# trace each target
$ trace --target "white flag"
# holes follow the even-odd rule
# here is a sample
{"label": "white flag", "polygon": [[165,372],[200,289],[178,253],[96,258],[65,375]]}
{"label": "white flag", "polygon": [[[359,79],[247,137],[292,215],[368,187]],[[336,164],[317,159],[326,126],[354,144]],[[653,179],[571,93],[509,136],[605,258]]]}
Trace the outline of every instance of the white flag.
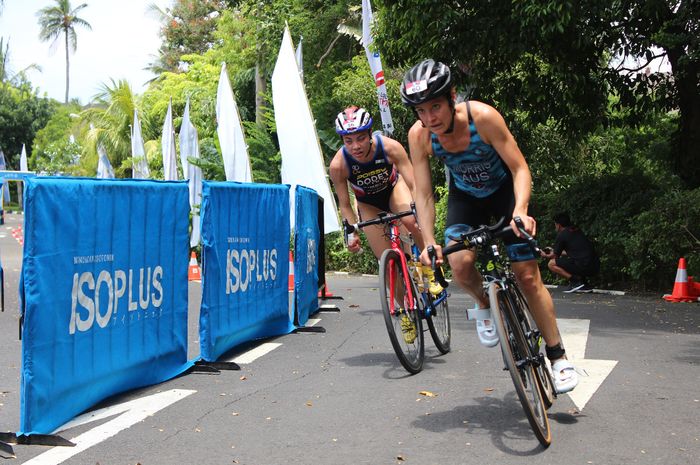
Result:
{"label": "white flag", "polygon": [[313,116],[299,75],[289,29],[285,28],[283,39],[271,80],[277,133],[282,158],[281,183],[291,184],[290,199],[292,226],[294,222],[294,192],[297,184],[314,189],[324,200],[324,234],[340,230],[335,201],[326,174],[325,166],[316,130]]}
{"label": "white flag", "polygon": [[98,155],[98,163],[96,177],[103,179],[115,179],[114,171],[111,164],[109,160],[105,149],[102,143],[98,143],[97,149]]}
{"label": "white flag", "polygon": [[373,52],[369,49],[373,41],[371,34],[371,26],[373,17],[370,2],[370,0],[362,0],[362,30],[363,34],[362,41],[375,83],[377,91],[378,101],[383,128],[385,134],[391,136],[394,130],[385,83],[384,74],[379,52]]}
{"label": "white flag", "polygon": [[237,107],[226,70],[226,66],[223,62],[218,85],[216,109],[217,127],[217,132],[223,159],[225,172],[227,181],[252,182],[252,174],[242,127]]}
{"label": "white flag", "polygon": [[172,99],[170,100],[163,128],[161,141],[163,161],[163,169],[164,181],[178,180],[176,160],[176,153],[174,133],[172,113]]}
{"label": "white flag", "polygon": [[183,166],[183,172],[188,180],[190,206],[192,213],[192,226],[190,246],[194,247],[199,243],[201,231],[200,230],[199,205],[201,204],[202,186],[202,175],[201,168],[189,162],[187,158],[199,158],[200,155],[198,141],[198,134],[196,129],[192,124],[189,115],[190,102],[188,97],[183,115],[183,119],[179,136],[181,162]]}
{"label": "white flag", "polygon": [[140,122],[138,118],[137,110],[135,108],[131,136],[132,166],[132,177],[135,179],[146,179],[150,178],[150,174],[144,148]]}
{"label": "white flag", "polygon": [[23,144],[22,147],[20,159],[20,171],[29,171],[27,161],[27,155],[26,151],[25,144]]}
{"label": "white flag", "polygon": [[[0,201],[0,205],[3,203],[8,203],[10,200],[9,186],[7,181],[3,177],[2,184],[2,195]],[[7,168],[4,152],[0,148],[0,170],[6,170]]]}
{"label": "white flag", "polygon": [[299,74],[301,78],[301,79],[303,83],[303,53],[302,48],[303,36],[300,36],[298,45],[297,46],[295,56],[297,64],[299,70]]}

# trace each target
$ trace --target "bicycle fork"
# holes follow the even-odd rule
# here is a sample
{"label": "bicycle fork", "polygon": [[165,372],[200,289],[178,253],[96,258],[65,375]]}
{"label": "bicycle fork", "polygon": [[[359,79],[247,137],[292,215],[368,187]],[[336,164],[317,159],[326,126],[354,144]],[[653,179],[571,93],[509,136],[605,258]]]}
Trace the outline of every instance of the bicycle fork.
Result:
{"label": "bicycle fork", "polygon": [[[404,290],[403,299],[405,308],[403,309],[406,311],[415,309],[415,300],[413,294],[412,287],[406,278],[403,283]],[[391,271],[389,278],[389,282],[391,295],[396,296],[397,294],[399,279],[396,272],[396,269],[393,265],[394,260],[392,260]],[[399,260],[405,278],[409,277],[407,266],[405,260]],[[392,316],[396,316],[395,300],[391,298],[390,305],[390,312]]]}

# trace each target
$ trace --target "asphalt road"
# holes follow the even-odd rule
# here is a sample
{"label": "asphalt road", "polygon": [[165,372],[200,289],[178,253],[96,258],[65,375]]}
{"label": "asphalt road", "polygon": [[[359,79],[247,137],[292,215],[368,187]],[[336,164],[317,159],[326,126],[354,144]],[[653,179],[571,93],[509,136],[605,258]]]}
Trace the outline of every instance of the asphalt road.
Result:
{"label": "asphalt road", "polygon": [[[485,349],[478,344],[473,323],[465,320],[463,311],[471,300],[453,288],[450,301],[453,329],[452,352],[441,357],[426,334],[426,362],[422,373],[409,377],[393,354],[379,308],[376,278],[328,274],[330,291],[344,299],[324,302],[337,305],[340,311],[315,314],[324,333],[298,333],[258,342],[231,354],[242,370],[208,374],[190,374],[103,402],[104,417],[59,431],[59,436],[76,441],[76,448],[13,444],[15,456],[6,463],[25,464],[115,465],[232,464],[261,465],[304,464],[455,464],[696,464],[700,455],[700,316],[700,304],[670,304],[658,298],[596,294],[567,295],[552,289],[566,343],[588,375],[573,394],[560,396],[548,413],[554,434],[552,447],[542,449],[529,428],[497,349]],[[21,262],[21,246],[11,234],[21,220],[21,215],[7,215],[6,225],[0,227],[0,255],[5,273],[5,312],[0,314],[0,431],[16,431],[19,427],[19,378],[22,345],[17,336],[17,280]],[[196,320],[200,298],[200,284],[190,282],[190,356],[198,355]]]}

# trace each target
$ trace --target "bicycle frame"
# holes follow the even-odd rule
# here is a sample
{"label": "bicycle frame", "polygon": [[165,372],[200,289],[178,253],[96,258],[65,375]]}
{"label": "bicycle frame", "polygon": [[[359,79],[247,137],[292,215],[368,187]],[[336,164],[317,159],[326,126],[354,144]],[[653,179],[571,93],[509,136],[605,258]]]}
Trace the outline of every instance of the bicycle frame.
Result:
{"label": "bicycle frame", "polygon": [[[536,437],[545,448],[551,443],[551,432],[546,411],[552,404],[552,399],[556,395],[552,388],[551,375],[546,370],[546,363],[541,350],[541,337],[539,331],[533,323],[527,303],[519,289],[509,258],[502,256],[497,245],[494,241],[510,231],[510,226],[502,228],[503,217],[495,226],[482,226],[476,230],[461,234],[459,238],[450,238],[457,242],[443,249],[443,256],[457,251],[485,246],[489,255],[488,259],[481,257],[476,260],[484,265],[484,287],[488,292],[492,317],[497,328],[504,362],[511,375],[515,388],[528,420]],[[535,254],[540,252],[536,242],[525,230],[520,218],[516,217],[513,221]],[[428,252],[434,262],[436,258],[435,249],[429,246]],[[440,282],[444,284],[444,276],[436,271],[436,276]]]}
{"label": "bicycle frame", "polygon": [[[418,296],[415,292],[421,292],[421,299],[424,304],[424,314],[420,316],[425,317],[430,316],[433,308],[442,303],[447,297],[446,292],[436,298],[430,298],[424,294],[428,291],[423,292],[419,288],[414,275],[409,268],[406,256],[401,239],[399,227],[399,219],[404,216],[415,215],[415,205],[411,204],[411,210],[402,212],[397,214],[382,212],[376,218],[351,225],[345,221],[343,223],[346,235],[367,226],[380,224],[384,225],[385,231],[385,235],[389,240],[391,249],[396,251],[400,254],[401,268],[408,281],[412,281],[416,285],[415,289],[411,282],[404,283],[406,290],[405,303],[407,308],[414,310],[418,310]],[[411,239],[410,244],[410,251],[413,261],[418,263],[418,257],[420,253],[415,243]],[[396,276],[390,275],[390,288],[393,293],[396,289]],[[395,315],[394,303],[392,301],[390,311],[391,315]]]}
{"label": "bicycle frame", "polygon": [[[398,222],[398,220],[392,220],[387,226],[388,234],[391,246],[391,248],[399,253],[401,264],[401,268],[408,281],[412,275],[409,271],[405,253],[402,247]],[[404,298],[407,307],[415,311],[417,307],[415,300],[415,297],[413,293],[413,286],[406,282],[404,284],[406,294]],[[390,276],[390,287],[393,294],[396,290],[396,276],[393,272]],[[390,304],[390,311],[392,315],[395,315],[395,306],[393,300]]]}

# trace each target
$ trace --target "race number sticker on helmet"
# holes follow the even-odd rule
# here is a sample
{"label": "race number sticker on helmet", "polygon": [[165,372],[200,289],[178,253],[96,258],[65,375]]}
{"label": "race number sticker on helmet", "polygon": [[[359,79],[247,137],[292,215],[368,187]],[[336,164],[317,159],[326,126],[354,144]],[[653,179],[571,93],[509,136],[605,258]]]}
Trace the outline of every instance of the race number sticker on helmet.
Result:
{"label": "race number sticker on helmet", "polygon": [[372,123],[372,118],[368,111],[363,108],[359,108],[355,106],[351,106],[338,114],[335,121],[336,131],[339,135],[347,135],[371,129]]}
{"label": "race number sticker on helmet", "polygon": [[415,81],[406,83],[406,94],[411,95],[426,90],[428,86],[427,80],[423,79],[424,80]]}
{"label": "race number sticker on helmet", "polygon": [[442,63],[429,59],[416,65],[405,73],[403,81],[400,88],[401,97],[404,104],[410,106],[417,106],[427,101],[444,95],[449,97],[452,87],[452,80],[451,73],[448,67]]}

